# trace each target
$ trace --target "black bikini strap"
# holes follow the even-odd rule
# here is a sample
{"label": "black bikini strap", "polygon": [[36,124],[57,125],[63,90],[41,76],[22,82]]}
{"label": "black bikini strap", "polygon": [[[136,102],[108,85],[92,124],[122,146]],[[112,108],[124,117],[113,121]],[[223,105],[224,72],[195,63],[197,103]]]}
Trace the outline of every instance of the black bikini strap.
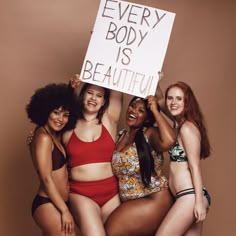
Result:
{"label": "black bikini strap", "polygon": [[123,129],[120,131],[119,132],[117,136],[116,143],[116,144],[120,141],[123,136],[127,133],[127,130]]}
{"label": "black bikini strap", "polygon": [[179,198],[185,195],[191,194],[195,194],[195,193],[194,189],[193,191],[188,191],[181,194],[176,195],[176,196],[174,197]]}
{"label": "black bikini strap", "polygon": [[56,145],[54,140],[52,136],[48,130],[43,126],[42,127],[51,138],[51,139],[54,145],[55,144]]}
{"label": "black bikini strap", "polygon": [[48,130],[43,126],[41,127],[51,136]]}
{"label": "black bikini strap", "polygon": [[195,189],[193,188],[189,188],[182,190],[176,193],[176,195],[180,194],[180,193],[184,192]]}
{"label": "black bikini strap", "polygon": [[181,191],[177,192],[175,197],[178,198],[182,197],[182,196],[190,194],[194,194],[195,192],[194,188],[187,188],[189,189],[185,189]]}

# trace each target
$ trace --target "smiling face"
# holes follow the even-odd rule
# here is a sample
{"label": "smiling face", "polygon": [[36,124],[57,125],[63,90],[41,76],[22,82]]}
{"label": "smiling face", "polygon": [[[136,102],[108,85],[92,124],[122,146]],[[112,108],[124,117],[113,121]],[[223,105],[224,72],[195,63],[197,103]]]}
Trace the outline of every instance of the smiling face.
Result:
{"label": "smiling face", "polygon": [[130,103],[127,109],[126,116],[126,122],[129,127],[138,128],[144,125],[144,124],[147,120],[147,112],[146,107],[144,101],[140,99],[137,99]]}
{"label": "smiling face", "polygon": [[55,132],[61,131],[65,126],[67,123],[69,119],[69,111],[65,110],[61,107],[57,109],[54,109],[49,115],[48,120],[46,124],[47,127],[51,130]]}
{"label": "smiling face", "polygon": [[83,105],[84,111],[92,113],[96,112],[97,113],[102,106],[103,106],[105,102],[104,95],[104,89],[101,87],[95,85],[92,85],[88,86],[84,94],[83,101]]}
{"label": "smiling face", "polygon": [[184,101],[184,93],[180,88],[176,87],[171,87],[173,88],[170,88],[167,94],[166,99],[166,105],[168,109],[168,110],[172,116],[177,117],[181,117],[183,114],[185,106]]}

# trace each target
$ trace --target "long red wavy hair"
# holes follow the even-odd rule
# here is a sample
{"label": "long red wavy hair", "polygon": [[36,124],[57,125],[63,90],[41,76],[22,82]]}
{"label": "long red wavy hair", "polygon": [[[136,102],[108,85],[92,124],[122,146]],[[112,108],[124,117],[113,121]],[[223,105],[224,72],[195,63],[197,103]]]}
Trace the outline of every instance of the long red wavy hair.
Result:
{"label": "long red wavy hair", "polygon": [[200,132],[201,136],[201,144],[200,157],[204,159],[205,158],[206,158],[210,155],[211,149],[209,140],[206,127],[205,125],[204,118],[199,105],[195,96],[190,86],[185,83],[181,81],[179,81],[175,83],[170,85],[166,90],[165,95],[165,101],[167,100],[167,96],[168,92],[171,88],[176,87],[182,90],[184,94],[184,109],[182,114],[183,118],[183,120],[187,120],[191,122],[195,125],[196,125]]}

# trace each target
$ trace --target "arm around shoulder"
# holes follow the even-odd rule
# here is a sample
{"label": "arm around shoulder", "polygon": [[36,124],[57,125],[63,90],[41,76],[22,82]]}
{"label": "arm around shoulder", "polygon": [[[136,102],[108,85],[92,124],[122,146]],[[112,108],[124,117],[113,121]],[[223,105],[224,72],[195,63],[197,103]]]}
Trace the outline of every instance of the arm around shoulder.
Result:
{"label": "arm around shoulder", "polygon": [[62,143],[64,147],[66,147],[69,141],[72,134],[73,130],[69,130],[65,132],[64,132],[62,136]]}

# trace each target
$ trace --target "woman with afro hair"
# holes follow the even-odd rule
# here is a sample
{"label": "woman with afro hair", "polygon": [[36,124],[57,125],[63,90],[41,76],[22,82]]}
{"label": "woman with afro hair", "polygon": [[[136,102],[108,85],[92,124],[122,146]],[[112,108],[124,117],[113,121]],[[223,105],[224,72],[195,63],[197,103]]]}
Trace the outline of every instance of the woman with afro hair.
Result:
{"label": "woman with afro hair", "polygon": [[68,175],[66,163],[66,155],[65,150],[61,143],[61,133],[66,130],[74,127],[76,119],[74,112],[74,101],[71,93],[66,84],[50,84],[35,91],[26,107],[26,110],[28,117],[32,123],[36,124],[36,126],[32,140],[29,145],[32,159],[34,167],[39,177],[40,184],[36,195],[32,204],[32,215],[36,223],[41,228],[43,236],[70,236],[68,235],[75,236],[74,227],[74,221],[67,205],[68,197]]}

